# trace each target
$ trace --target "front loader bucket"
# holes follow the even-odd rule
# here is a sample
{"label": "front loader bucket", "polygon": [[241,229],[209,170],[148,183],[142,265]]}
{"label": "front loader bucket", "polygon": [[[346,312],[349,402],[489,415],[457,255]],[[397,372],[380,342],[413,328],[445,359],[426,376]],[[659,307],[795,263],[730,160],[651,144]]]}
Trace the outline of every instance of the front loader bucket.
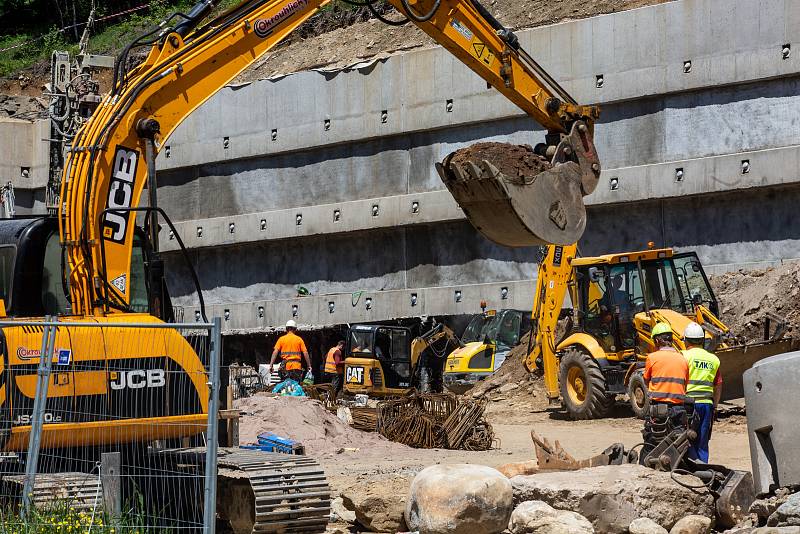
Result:
{"label": "front loader bucket", "polygon": [[774,355],[797,350],[798,340],[790,338],[781,338],[781,339],[725,348],[717,349],[715,353],[720,358],[720,369],[723,379],[722,401],[744,397],[742,377],[745,371],[751,368],[754,363],[763,359]]}
{"label": "front loader bucket", "polygon": [[442,163],[436,166],[441,178],[470,221],[484,236],[501,245],[515,247],[555,244],[567,245],[577,242],[583,233],[586,223],[586,211],[582,197],[594,191],[599,178],[600,166],[590,131],[583,122],[575,122],[569,135],[563,136],[550,163],[544,162],[549,168],[533,176],[511,176],[500,171],[493,161],[453,161],[456,153],[448,155]]}

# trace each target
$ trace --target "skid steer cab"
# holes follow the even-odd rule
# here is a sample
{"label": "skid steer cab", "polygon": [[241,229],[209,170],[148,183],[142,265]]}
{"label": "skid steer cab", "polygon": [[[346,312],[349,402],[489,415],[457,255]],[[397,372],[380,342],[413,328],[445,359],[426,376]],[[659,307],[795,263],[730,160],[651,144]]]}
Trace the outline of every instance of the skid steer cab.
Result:
{"label": "skid steer cab", "polygon": [[463,347],[458,348],[449,354],[444,371],[444,383],[446,388],[454,393],[461,394],[468,390],[478,382],[493,374],[502,365],[511,349],[516,346],[524,333],[531,328],[528,314],[518,310],[504,309],[499,311],[489,310],[473,317],[461,337]]}
{"label": "skid steer cab", "polygon": [[[627,394],[634,412],[640,416],[647,410],[647,389],[641,374],[647,354],[654,350],[650,332],[656,322],[665,322],[673,328],[676,349],[685,349],[681,334],[692,320],[701,325],[706,333],[706,347],[719,355],[724,381],[722,399],[742,397],[742,373],[759,359],[791,349],[793,341],[783,337],[784,328],[781,321],[775,321],[776,331],[766,334],[763,342],[738,346],[735,338],[719,318],[719,304],[695,252],[674,253],[671,248],[648,250],[591,257],[571,258],[557,266],[553,266],[551,250],[540,268],[542,299],[546,302],[540,315],[535,348],[526,361],[526,366],[543,368],[548,395],[554,400],[560,398],[571,417],[578,419],[605,417],[618,395]],[[548,305],[560,308],[568,291],[572,304],[571,323],[565,336],[555,343],[553,314],[545,313]]]}
{"label": "skid steer cab", "polygon": [[354,325],[350,329],[346,346],[344,385],[345,391],[352,394],[367,394],[371,396],[382,396],[401,395],[412,386],[412,362],[411,345],[413,337],[410,329],[405,327],[381,325]]}
{"label": "skid steer cab", "polygon": [[354,325],[350,329],[346,346],[344,389],[348,394],[365,394],[377,397],[402,395],[412,388],[425,392],[442,392],[442,373],[446,356],[453,347],[461,345],[460,341],[446,325],[436,322],[432,328],[418,337],[414,337],[410,328],[391,325]]}

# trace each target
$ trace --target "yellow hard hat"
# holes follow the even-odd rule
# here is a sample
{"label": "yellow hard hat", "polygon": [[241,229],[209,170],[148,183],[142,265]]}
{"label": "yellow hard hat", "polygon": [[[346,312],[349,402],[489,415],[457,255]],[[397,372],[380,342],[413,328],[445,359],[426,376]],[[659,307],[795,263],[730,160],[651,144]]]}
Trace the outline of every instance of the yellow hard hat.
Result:
{"label": "yellow hard hat", "polygon": [[655,338],[657,336],[664,334],[672,334],[672,328],[668,323],[664,322],[658,322],[653,328],[651,334],[651,338]]}

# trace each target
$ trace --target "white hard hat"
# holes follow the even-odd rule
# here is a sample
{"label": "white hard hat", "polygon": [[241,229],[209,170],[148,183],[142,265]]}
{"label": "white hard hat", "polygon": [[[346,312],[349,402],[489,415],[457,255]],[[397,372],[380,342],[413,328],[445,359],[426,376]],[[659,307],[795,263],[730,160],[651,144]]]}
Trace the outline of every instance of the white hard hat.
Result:
{"label": "white hard hat", "polygon": [[686,328],[684,332],[684,339],[702,339],[705,337],[705,333],[702,327],[698,324],[692,321]]}
{"label": "white hard hat", "polygon": [[296,328],[297,326],[296,322],[293,320],[291,319],[286,322],[286,328]]}

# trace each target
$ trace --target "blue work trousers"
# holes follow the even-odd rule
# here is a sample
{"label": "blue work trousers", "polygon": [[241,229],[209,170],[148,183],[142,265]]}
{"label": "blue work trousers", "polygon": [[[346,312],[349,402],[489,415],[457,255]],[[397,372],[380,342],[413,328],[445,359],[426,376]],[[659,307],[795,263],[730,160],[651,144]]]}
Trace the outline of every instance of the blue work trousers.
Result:
{"label": "blue work trousers", "polygon": [[712,430],[714,413],[714,405],[710,403],[695,403],[694,408],[694,423],[693,428],[697,433],[697,437],[691,444],[688,454],[689,458],[707,463],[709,458],[709,443]]}

